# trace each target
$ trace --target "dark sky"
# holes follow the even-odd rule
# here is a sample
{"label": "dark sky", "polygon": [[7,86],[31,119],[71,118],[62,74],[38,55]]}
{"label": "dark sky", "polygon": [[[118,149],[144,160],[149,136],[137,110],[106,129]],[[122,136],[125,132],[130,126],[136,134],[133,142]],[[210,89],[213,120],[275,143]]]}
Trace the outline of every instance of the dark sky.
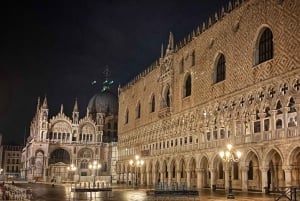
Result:
{"label": "dark sky", "polygon": [[53,115],[59,112],[61,104],[64,104],[64,114],[71,115],[75,99],[77,97],[81,117],[86,114],[86,109],[89,99],[100,89],[100,85],[91,85],[92,80],[97,80],[100,84],[104,79],[103,72],[107,65],[111,72],[109,77],[115,81],[113,88],[116,89],[119,84],[124,85],[140,72],[151,65],[160,55],[161,43],[166,47],[170,30],[174,33],[175,42],[181,40],[204,22],[223,6],[227,7],[228,0],[111,0],[34,0],[21,0],[17,1],[11,0],[1,3],[0,72],[0,132],[3,136],[4,143],[9,144],[15,143],[19,144],[23,142],[24,135],[28,136],[31,121],[35,113],[38,97],[47,96],[50,114]]}

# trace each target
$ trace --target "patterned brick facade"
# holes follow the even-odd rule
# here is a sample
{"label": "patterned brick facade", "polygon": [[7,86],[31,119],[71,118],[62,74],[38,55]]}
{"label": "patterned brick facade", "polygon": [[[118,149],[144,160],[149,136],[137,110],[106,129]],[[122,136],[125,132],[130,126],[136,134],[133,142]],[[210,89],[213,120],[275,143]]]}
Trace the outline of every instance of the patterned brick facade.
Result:
{"label": "patterned brick facade", "polygon": [[[159,184],[167,186],[184,184],[188,187],[211,187],[215,185],[219,188],[228,188],[229,169],[218,156],[218,152],[225,147],[226,143],[230,143],[244,154],[238,164],[232,169],[233,181],[233,187],[244,190],[263,190],[265,186],[275,191],[281,186],[299,185],[300,177],[300,148],[299,144],[300,134],[299,126],[300,118],[297,114],[300,108],[300,52],[299,48],[300,40],[300,2],[295,0],[249,0],[230,3],[206,22],[177,44],[174,44],[173,34],[171,33],[166,51],[162,51],[161,58],[125,86],[120,88],[119,103],[119,121],[118,125],[119,143],[118,149],[119,157],[117,169],[119,182],[130,182],[136,175],[141,185],[155,185]],[[259,54],[262,34],[268,29],[272,32],[272,58],[259,63]],[[136,154],[140,154],[145,162],[137,176],[128,162]],[[216,82],[216,75],[218,71],[218,62],[222,54],[225,58],[224,81]],[[186,96],[188,81],[191,77],[191,95]],[[152,100],[155,99],[155,111],[151,113]]]}

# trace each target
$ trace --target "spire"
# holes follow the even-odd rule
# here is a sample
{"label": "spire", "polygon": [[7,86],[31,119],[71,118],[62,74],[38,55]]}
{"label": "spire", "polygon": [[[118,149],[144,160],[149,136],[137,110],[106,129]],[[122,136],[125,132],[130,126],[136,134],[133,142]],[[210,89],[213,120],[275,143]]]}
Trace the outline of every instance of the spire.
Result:
{"label": "spire", "polygon": [[47,109],[48,107],[46,94],[45,96],[42,107],[43,109]]}
{"label": "spire", "polygon": [[88,118],[90,111],[89,113],[89,108],[87,106],[87,110],[86,115]]}
{"label": "spire", "polygon": [[169,42],[166,50],[166,54],[171,53],[174,49],[174,37],[172,32],[170,32],[169,37]]}
{"label": "spire", "polygon": [[165,57],[164,56],[164,52],[163,43],[161,46],[161,58]]}
{"label": "spire", "polygon": [[62,115],[63,111],[63,104],[61,104],[60,114],[61,113]]}
{"label": "spire", "polygon": [[37,110],[39,110],[40,106],[40,97],[38,97],[37,104]]}
{"label": "spire", "polygon": [[72,114],[73,122],[74,124],[78,124],[79,116],[78,105],[77,101],[77,97],[76,97],[74,106]]}
{"label": "spire", "polygon": [[73,107],[73,112],[78,112],[78,108],[77,97],[75,100],[74,109]]}

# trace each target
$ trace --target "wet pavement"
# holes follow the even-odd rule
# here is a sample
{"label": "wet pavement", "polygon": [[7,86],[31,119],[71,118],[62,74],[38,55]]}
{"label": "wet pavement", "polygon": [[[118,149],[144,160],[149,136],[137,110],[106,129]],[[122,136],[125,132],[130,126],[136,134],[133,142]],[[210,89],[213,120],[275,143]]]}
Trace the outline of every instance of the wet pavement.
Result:
{"label": "wet pavement", "polygon": [[[164,197],[147,196],[146,189],[137,189],[129,188],[125,186],[114,186],[112,192],[99,192],[77,193],[71,192],[70,185],[55,185],[53,188],[50,184],[32,183],[24,183],[22,184],[16,184],[19,186],[25,188],[32,188],[33,196],[32,201],[93,201],[156,201],[188,201],[186,200],[195,201],[223,201],[227,200],[225,190],[218,190],[215,192],[213,192],[209,189],[200,190],[199,193],[200,195],[196,197],[180,196],[162,196]],[[235,200],[240,201],[274,201],[275,195],[267,195],[263,193],[254,193],[234,192]]]}

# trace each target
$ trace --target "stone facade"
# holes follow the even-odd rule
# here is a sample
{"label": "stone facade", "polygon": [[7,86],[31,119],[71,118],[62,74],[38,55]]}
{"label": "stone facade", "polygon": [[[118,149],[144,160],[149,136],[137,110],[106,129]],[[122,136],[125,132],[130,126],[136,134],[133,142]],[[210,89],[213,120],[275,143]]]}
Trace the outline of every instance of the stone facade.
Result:
{"label": "stone facade", "polygon": [[[73,181],[90,182],[94,180],[109,183],[116,182],[116,175],[117,143],[117,108],[109,108],[116,113],[112,113],[108,111],[109,106],[112,106],[114,101],[117,107],[118,99],[110,100],[113,103],[108,105],[104,102],[101,102],[101,98],[107,99],[107,95],[112,96],[107,92],[102,92],[93,97],[91,103],[87,108],[87,112],[85,116],[80,119],[76,100],[72,114],[72,119],[65,115],[62,106],[60,112],[51,118],[49,118],[49,110],[46,97],[41,105],[38,100],[36,113],[32,121],[30,129],[30,135],[24,148],[22,154],[22,177],[30,181],[34,181],[55,182],[60,183]],[[98,169],[91,169],[89,166],[95,161],[102,166]],[[68,168],[72,165],[78,168],[74,171],[69,171]],[[98,108],[93,105],[96,100]],[[101,110],[106,107],[104,114]]]}
{"label": "stone facade", "polygon": [[2,156],[3,160],[1,166],[3,169],[1,167],[0,172],[0,180],[7,181],[11,181],[20,179],[21,161],[21,155],[23,146],[13,145],[3,145],[2,147],[1,145],[1,150],[3,150],[3,152]]}
{"label": "stone facade", "polygon": [[[245,191],[252,190],[263,191],[265,186],[274,191],[284,186],[300,185],[300,132],[299,128],[300,118],[297,114],[300,109],[300,46],[300,2],[293,0],[250,0],[231,3],[190,34],[182,41],[175,45],[172,32],[166,51],[162,50],[161,58],[126,85],[120,88],[119,101],[119,138],[117,170],[119,183],[129,183],[136,177],[140,184],[151,186],[159,184],[166,186],[181,185],[200,188],[207,187],[228,188],[229,170],[231,170],[233,188]],[[226,148],[226,143],[231,143],[235,149],[242,152],[242,158],[230,168],[218,156],[219,151]],[[146,163],[135,174],[134,167],[129,166],[129,162],[138,153]]]}

